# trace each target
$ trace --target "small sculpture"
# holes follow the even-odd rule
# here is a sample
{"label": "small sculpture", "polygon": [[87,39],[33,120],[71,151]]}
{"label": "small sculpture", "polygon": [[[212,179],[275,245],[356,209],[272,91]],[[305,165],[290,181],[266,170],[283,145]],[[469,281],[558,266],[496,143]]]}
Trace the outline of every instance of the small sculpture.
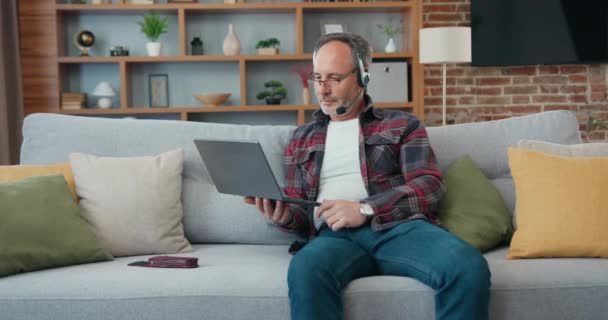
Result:
{"label": "small sculpture", "polygon": [[74,43],[75,45],[81,52],[80,56],[89,56],[88,49],[93,45],[95,41],[95,37],[93,33],[87,30],[83,30],[78,32],[74,35]]}

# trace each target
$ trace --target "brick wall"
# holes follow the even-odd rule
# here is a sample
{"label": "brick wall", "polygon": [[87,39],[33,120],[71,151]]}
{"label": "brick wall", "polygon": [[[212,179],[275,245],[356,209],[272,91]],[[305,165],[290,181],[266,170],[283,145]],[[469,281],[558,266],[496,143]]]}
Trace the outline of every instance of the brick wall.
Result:
{"label": "brick wall", "polygon": [[[473,67],[468,64],[452,64],[447,66],[447,115],[448,123],[460,123],[492,120],[551,110],[564,109],[576,112],[584,138],[589,141],[608,141],[607,128],[608,122],[603,124],[602,120],[608,121],[608,65],[541,65],[502,67]],[[470,0],[423,0],[423,27],[454,26],[470,26]],[[426,123],[430,126],[441,124],[442,100],[441,65],[425,65],[424,70],[425,94],[424,98]],[[588,130],[589,116],[595,124]]]}

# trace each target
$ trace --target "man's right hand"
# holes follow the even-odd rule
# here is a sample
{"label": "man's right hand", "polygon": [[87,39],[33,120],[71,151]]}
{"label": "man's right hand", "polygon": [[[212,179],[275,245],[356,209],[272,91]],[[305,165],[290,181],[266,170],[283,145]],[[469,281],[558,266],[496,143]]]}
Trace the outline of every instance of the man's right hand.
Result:
{"label": "man's right hand", "polygon": [[282,225],[289,223],[292,218],[292,214],[290,213],[289,208],[283,201],[278,201],[256,197],[245,197],[244,200],[247,204],[255,205],[259,212],[268,219],[272,221],[277,224]]}

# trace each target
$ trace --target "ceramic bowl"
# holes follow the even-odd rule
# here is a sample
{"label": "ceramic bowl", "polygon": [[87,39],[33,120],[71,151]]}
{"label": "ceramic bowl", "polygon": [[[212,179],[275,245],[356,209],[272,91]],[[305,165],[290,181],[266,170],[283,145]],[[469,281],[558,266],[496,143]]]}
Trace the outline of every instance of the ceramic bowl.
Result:
{"label": "ceramic bowl", "polygon": [[193,96],[203,104],[206,105],[212,106],[216,106],[221,104],[225,102],[231,95],[231,93],[205,93],[203,94],[193,94]]}

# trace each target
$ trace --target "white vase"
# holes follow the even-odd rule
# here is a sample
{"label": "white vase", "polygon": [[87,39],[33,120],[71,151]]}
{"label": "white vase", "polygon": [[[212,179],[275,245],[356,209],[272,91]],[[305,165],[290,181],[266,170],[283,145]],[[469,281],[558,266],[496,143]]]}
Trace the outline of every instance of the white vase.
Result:
{"label": "white vase", "polygon": [[388,42],[385,48],[385,52],[389,53],[396,52],[396,46],[394,41],[392,37],[390,38],[389,38]]}
{"label": "white vase", "polygon": [[223,46],[222,47],[224,55],[236,55],[240,54],[240,41],[235,32],[234,33],[234,28],[233,24],[229,24],[229,29],[227,34],[223,42]]}
{"label": "white vase", "polygon": [[147,44],[146,42],[146,47],[148,55],[149,56],[159,56],[162,46],[163,45],[159,42],[148,42]]}
{"label": "white vase", "polygon": [[311,95],[308,87],[303,87],[302,94],[302,104],[306,105],[311,104]]}

